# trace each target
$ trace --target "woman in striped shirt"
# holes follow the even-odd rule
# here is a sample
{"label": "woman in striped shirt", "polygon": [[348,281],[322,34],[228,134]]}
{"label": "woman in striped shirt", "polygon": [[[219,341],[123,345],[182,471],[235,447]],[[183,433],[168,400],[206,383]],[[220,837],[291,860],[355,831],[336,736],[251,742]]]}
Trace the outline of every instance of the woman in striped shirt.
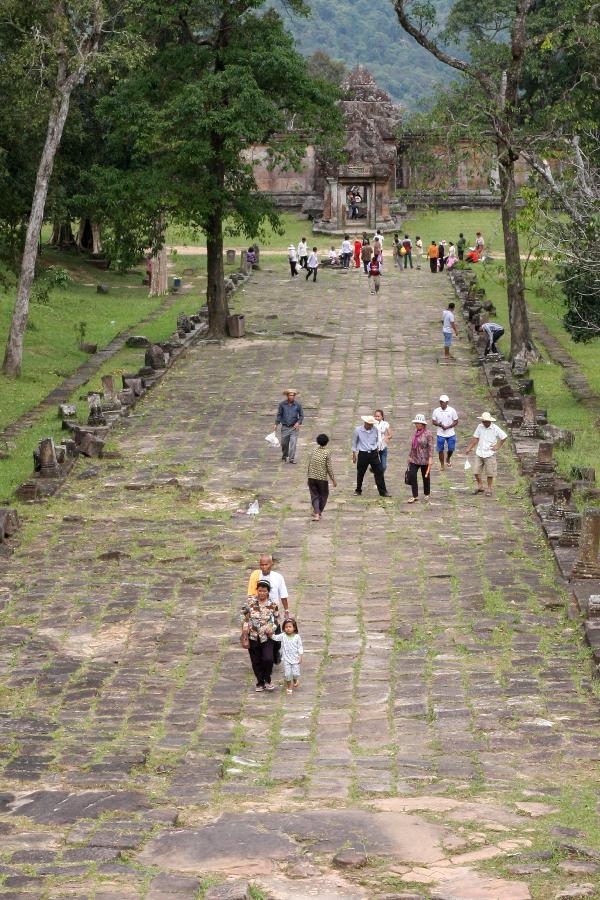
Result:
{"label": "woman in striped shirt", "polygon": [[329,496],[329,479],[333,486],[337,486],[331,460],[331,451],[325,448],[330,441],[326,434],[320,433],[315,440],[318,446],[309,453],[307,473],[308,477],[308,484],[313,510],[313,521],[319,521],[321,517]]}

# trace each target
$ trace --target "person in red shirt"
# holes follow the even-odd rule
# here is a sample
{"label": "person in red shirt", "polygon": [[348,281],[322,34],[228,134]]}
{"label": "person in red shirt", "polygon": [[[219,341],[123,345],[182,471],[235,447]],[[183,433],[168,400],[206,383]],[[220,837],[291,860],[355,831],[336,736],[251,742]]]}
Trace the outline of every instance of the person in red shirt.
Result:
{"label": "person in red shirt", "polygon": [[381,271],[379,255],[374,256],[369,264],[369,278],[371,285],[371,294],[375,294],[379,292],[380,286]]}
{"label": "person in red shirt", "polygon": [[355,239],[354,244],[354,260],[356,269],[361,267],[361,259],[362,241],[359,239]]}

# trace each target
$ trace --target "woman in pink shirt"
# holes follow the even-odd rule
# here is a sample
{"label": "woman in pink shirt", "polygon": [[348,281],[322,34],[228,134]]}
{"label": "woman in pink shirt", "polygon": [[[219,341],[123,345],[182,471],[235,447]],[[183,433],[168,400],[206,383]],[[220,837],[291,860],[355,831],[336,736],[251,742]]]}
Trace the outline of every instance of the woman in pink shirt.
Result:
{"label": "woman in pink shirt", "polygon": [[421,470],[425,499],[430,496],[430,473],[433,456],[433,438],[432,433],[427,426],[427,420],[423,414],[417,414],[413,420],[415,427],[415,433],[412,439],[408,460],[408,473],[412,496],[407,502],[412,503],[418,501],[418,485],[417,478],[419,469]]}

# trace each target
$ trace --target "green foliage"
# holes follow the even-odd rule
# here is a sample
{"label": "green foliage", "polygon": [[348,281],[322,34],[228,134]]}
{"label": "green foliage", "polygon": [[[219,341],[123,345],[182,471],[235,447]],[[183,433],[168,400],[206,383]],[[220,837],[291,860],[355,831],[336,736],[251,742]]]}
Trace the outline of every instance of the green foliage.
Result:
{"label": "green foliage", "polygon": [[34,282],[31,294],[31,302],[44,305],[49,303],[51,292],[55,289],[64,289],[72,280],[70,274],[64,267],[58,266],[50,266],[44,270]]}

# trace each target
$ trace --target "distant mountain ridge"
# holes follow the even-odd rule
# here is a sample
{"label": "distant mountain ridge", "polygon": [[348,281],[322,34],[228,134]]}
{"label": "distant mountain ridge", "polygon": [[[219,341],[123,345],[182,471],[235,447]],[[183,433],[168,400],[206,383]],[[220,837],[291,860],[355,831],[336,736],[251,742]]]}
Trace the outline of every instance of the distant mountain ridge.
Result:
{"label": "distant mountain ridge", "polygon": [[[294,35],[299,50],[307,57],[319,50],[326,52],[333,60],[343,61],[350,69],[360,63],[368,68],[378,82],[391,96],[394,101],[414,110],[420,102],[448,83],[452,76],[450,70],[417,44],[400,26],[391,3],[387,0],[310,0],[312,15],[306,19],[292,18],[284,6],[277,7]],[[438,17],[443,21],[451,6],[451,0],[434,0]]]}

